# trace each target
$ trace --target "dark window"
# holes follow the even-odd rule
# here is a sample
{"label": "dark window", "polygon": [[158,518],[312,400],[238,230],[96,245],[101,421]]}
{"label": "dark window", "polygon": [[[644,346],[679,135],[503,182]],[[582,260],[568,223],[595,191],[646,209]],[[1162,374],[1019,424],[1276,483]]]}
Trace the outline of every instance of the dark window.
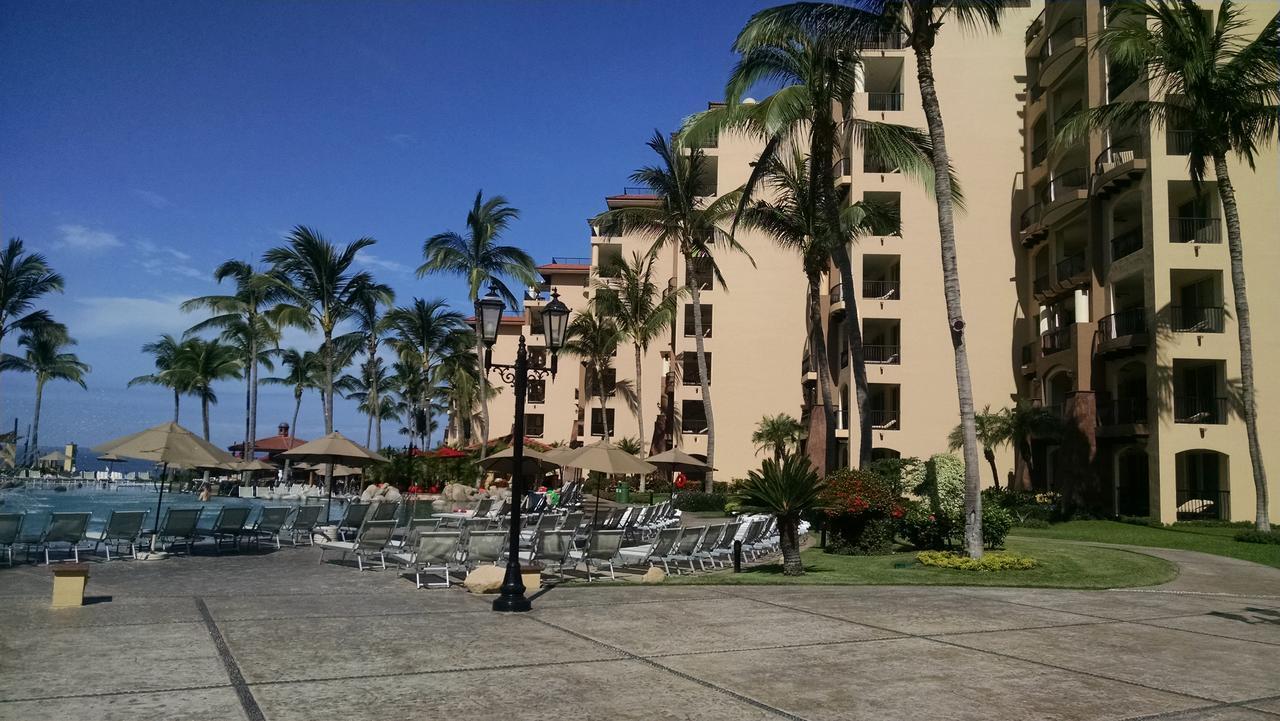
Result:
{"label": "dark window", "polygon": [[[696,352],[686,352],[681,354],[682,364],[681,376],[683,385],[692,386],[699,386],[701,381],[699,376]],[[708,385],[712,378],[712,353],[705,353]]]}
{"label": "dark window", "polygon": [[532,437],[541,437],[544,433],[544,415],[540,413],[527,413],[525,416],[525,435]]}
{"label": "dark window", "polygon": [[530,403],[541,403],[545,402],[546,394],[546,383],[545,379],[530,379],[528,383],[527,400]]}
{"label": "dark window", "polygon": [[682,433],[693,434],[707,434],[708,428],[705,413],[705,407],[702,400],[682,400],[681,412]]}
{"label": "dark window", "polygon": [[714,275],[711,261],[706,259],[696,258],[693,262],[693,280],[701,291],[709,291],[713,289],[714,285]]}
{"label": "dark window", "polygon": [[[616,389],[616,371],[613,367],[603,370],[603,379],[604,391],[607,396],[614,396]],[[593,373],[588,372],[587,380],[589,383],[589,397],[596,398],[600,397],[600,387]]]}
{"label": "dark window", "polygon": [[[604,426],[602,422],[601,409],[594,407],[591,411],[591,436],[604,436]],[[614,423],[615,413],[614,409],[607,409],[607,418],[611,436],[616,428]]]}
{"label": "dark window", "polygon": [[[712,306],[709,304],[702,304],[701,309],[703,332],[703,337],[708,338],[712,337]],[[695,337],[695,328],[692,304],[686,304],[684,311],[684,337]]]}

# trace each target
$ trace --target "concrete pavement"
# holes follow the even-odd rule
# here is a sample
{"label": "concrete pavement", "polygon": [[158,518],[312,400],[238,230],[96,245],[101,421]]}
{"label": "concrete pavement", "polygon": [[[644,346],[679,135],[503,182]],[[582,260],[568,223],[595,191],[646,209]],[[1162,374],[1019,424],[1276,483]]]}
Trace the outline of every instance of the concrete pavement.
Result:
{"label": "concrete pavement", "polygon": [[288,549],[272,553],[93,564],[89,590],[96,602],[77,610],[48,610],[50,574],[43,566],[0,569],[0,720],[150,719],[494,719],[975,719],[1171,719],[1183,721],[1260,721],[1280,719],[1280,570],[1186,552],[1143,549],[1179,563],[1184,573],[1165,588],[1116,591],[914,587],[560,587],[540,595],[531,614],[499,617],[488,610],[489,601],[457,590],[418,590],[391,571],[366,572],[317,562],[317,551]]}

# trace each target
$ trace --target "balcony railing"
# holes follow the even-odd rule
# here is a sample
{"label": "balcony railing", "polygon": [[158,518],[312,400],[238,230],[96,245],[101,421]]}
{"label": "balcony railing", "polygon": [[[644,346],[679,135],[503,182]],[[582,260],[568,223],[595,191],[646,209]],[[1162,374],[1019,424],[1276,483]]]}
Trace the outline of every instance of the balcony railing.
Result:
{"label": "balcony railing", "polygon": [[1084,36],[1084,24],[1082,19],[1077,17],[1069,20],[1058,27],[1049,37],[1041,53],[1042,57],[1046,59],[1060,53],[1076,39]]}
{"label": "balcony railing", "polygon": [[1113,338],[1143,334],[1147,332],[1146,313],[1146,308],[1138,307],[1120,311],[1104,317],[1099,320],[1099,332],[1102,338]]}
{"label": "balcony railing", "polygon": [[1176,490],[1177,516],[1178,520],[1188,520],[1209,519],[1228,520],[1230,513],[1229,491],[1205,489],[1201,490],[1193,490],[1180,488]]}
{"label": "balcony railing", "polygon": [[1043,214],[1043,209],[1042,205],[1038,203],[1034,203],[1023,211],[1020,217],[1020,230],[1026,230],[1041,221]]}
{"label": "balcony railing", "polygon": [[900,281],[896,280],[864,280],[862,287],[862,298],[886,300],[892,299],[895,300],[899,298],[899,291]]}
{"label": "balcony railing", "polygon": [[658,191],[650,187],[642,186],[628,186],[623,189],[623,195],[630,196],[634,195],[655,196],[659,194]]}
{"label": "balcony railing", "polygon": [[843,302],[843,290],[842,283],[838,283],[830,287],[829,292],[829,298],[831,303],[836,303]]}
{"label": "balcony railing", "polygon": [[1102,151],[1095,160],[1094,167],[1094,175],[1102,175],[1113,167],[1133,160],[1141,156],[1141,147],[1138,137],[1129,137],[1117,141]]}
{"label": "balcony railing", "polygon": [[1226,397],[1174,396],[1174,419],[1176,423],[1193,424],[1225,424],[1227,420],[1227,401]]}
{"label": "balcony railing", "polygon": [[839,176],[848,176],[852,174],[852,162],[850,158],[846,157],[841,157],[839,164]]}
{"label": "balcony railing", "polygon": [[1053,126],[1055,131],[1059,130],[1061,125],[1069,118],[1082,110],[1083,105],[1081,100],[1077,100],[1062,111],[1055,114],[1053,120]]}
{"label": "balcony railing", "polygon": [[876,157],[873,155],[868,154],[864,156],[863,173],[877,174],[894,173],[899,172],[899,168],[887,159]]}
{"label": "balcony railing", "polygon": [[1085,257],[1083,253],[1079,253],[1067,257],[1058,262],[1056,266],[1056,277],[1059,282],[1064,282],[1086,271],[1087,266]]}
{"label": "balcony railing", "polygon": [[1141,77],[1141,73],[1138,69],[1108,62],[1108,77],[1107,81],[1109,101],[1115,101],[1125,90],[1131,86]]}
{"label": "balcony railing", "polygon": [[1048,139],[1043,139],[1032,148],[1031,157],[1032,167],[1038,167],[1044,162],[1047,157],[1048,151]]}
{"label": "balcony railing", "polygon": [[1043,29],[1044,23],[1044,18],[1046,10],[1042,9],[1035,19],[1030,24],[1025,32],[1025,44],[1030,45]]}
{"label": "balcony railing", "polygon": [[896,365],[900,364],[900,345],[864,345],[864,358],[866,363]]}
{"label": "balcony railing", "polygon": [[1052,285],[1050,277],[1048,273],[1035,277],[1033,284],[1033,292],[1038,293],[1046,293],[1050,290]]}
{"label": "balcony railing", "polygon": [[1170,155],[1187,155],[1191,153],[1193,135],[1194,131],[1188,130],[1166,130],[1166,153]]}
{"label": "balcony railing", "polygon": [[836,408],[836,431],[845,431],[849,430],[849,408]]}
{"label": "balcony railing", "polygon": [[1084,168],[1074,168],[1055,175],[1048,187],[1049,196],[1047,200],[1052,203],[1063,199],[1075,191],[1087,188],[1088,180],[1088,174]]}
{"label": "balcony railing", "polygon": [[858,46],[862,49],[867,50],[892,50],[903,49],[906,44],[906,37],[904,33],[898,32],[881,32],[872,37],[864,39],[858,42]]}
{"label": "balcony railing", "polygon": [[1170,222],[1171,242],[1180,243],[1221,244],[1220,223],[1218,217],[1171,217]]}
{"label": "balcony railing", "polygon": [[1101,404],[1099,411],[1099,425],[1106,426],[1145,424],[1148,420],[1148,403],[1146,398],[1122,398]]}
{"label": "balcony railing", "polygon": [[1143,232],[1141,228],[1136,228],[1117,236],[1111,240],[1111,259],[1114,261],[1132,254],[1140,250],[1143,246]]}
{"label": "balcony railing", "polygon": [[1044,88],[1039,83],[1038,78],[1028,78],[1029,96],[1030,101],[1034,103],[1042,97],[1044,93]]}
{"label": "balcony railing", "polygon": [[894,92],[868,92],[868,110],[875,111],[901,111],[903,108],[903,94]]}
{"label": "balcony railing", "polygon": [[895,430],[900,428],[900,412],[896,409],[872,409],[868,411],[870,423],[873,428],[885,430]]}
{"label": "balcony railing", "polygon": [[1052,330],[1042,334],[1041,341],[1042,355],[1047,356],[1071,348],[1072,342],[1072,336],[1069,325],[1068,327]]}
{"label": "balcony railing", "polygon": [[1170,311],[1170,327],[1173,332],[1196,333],[1224,333],[1225,321],[1225,312],[1222,306],[1171,306]]}
{"label": "balcony railing", "polygon": [[[683,417],[681,421],[681,430],[683,434],[704,435],[708,433],[708,425],[705,418],[695,417],[696,418]],[[601,435],[593,431],[593,435]],[[596,425],[593,424],[593,430]]]}

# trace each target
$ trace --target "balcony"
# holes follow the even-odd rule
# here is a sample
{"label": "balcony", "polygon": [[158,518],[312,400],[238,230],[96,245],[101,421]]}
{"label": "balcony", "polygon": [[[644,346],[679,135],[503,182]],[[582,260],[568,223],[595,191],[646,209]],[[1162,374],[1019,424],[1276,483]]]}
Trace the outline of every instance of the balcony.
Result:
{"label": "balcony", "polygon": [[1031,153],[1031,167],[1036,168],[1043,164],[1047,157],[1049,144],[1047,139],[1043,139],[1033,147]]}
{"label": "balcony", "polygon": [[1146,398],[1123,398],[1112,401],[1100,403],[1098,409],[1098,436],[1120,438],[1144,436],[1150,435],[1147,428],[1148,418],[1148,403]]}
{"label": "balcony", "polygon": [[1111,259],[1113,262],[1137,252],[1143,248],[1143,232],[1141,228],[1136,228],[1117,236],[1111,240]]}
{"label": "balcony", "polygon": [[899,32],[880,32],[870,38],[862,39],[857,43],[860,49],[865,50],[900,50],[906,48],[906,34]]}
{"label": "balcony", "polygon": [[1070,349],[1072,346],[1072,335],[1070,326],[1045,332],[1041,337],[1041,350],[1043,356],[1047,356]]}
{"label": "balcony", "polygon": [[1049,225],[1064,217],[1087,199],[1088,191],[1089,174],[1083,166],[1056,173],[1040,199],[1044,206],[1043,222]]}
{"label": "balcony", "polygon": [[1140,178],[1147,168],[1147,160],[1141,156],[1142,152],[1140,138],[1132,137],[1118,141],[1105,149],[1095,158],[1094,167],[1093,192],[1097,197],[1106,198],[1124,189]]}
{"label": "balcony", "polygon": [[1147,346],[1148,338],[1146,308],[1138,307],[1116,312],[1101,319],[1098,324],[1099,342],[1098,351],[1100,355],[1116,355],[1144,350]]}
{"label": "balcony", "polygon": [[1022,346],[1020,353],[1020,367],[1021,373],[1025,376],[1031,376],[1035,375],[1035,343],[1028,343]]}
{"label": "balcony", "polygon": [[900,365],[900,345],[864,345],[864,358],[866,363],[877,364]]}
{"label": "balcony", "polygon": [[1031,45],[1037,38],[1044,27],[1044,19],[1046,10],[1042,9],[1035,19],[1030,24],[1026,30],[1024,36],[1026,45]]}
{"label": "balcony", "polygon": [[1167,130],[1165,134],[1166,138],[1166,155],[1190,155],[1192,148],[1194,131],[1188,130]]}
{"label": "balcony", "polygon": [[1047,229],[1043,223],[1043,214],[1044,206],[1037,202],[1026,208],[1021,214],[1019,226],[1023,245],[1028,248],[1034,247],[1040,241],[1047,237]]}
{"label": "balcony", "polygon": [[867,108],[871,111],[886,111],[891,112],[903,110],[904,97],[902,93],[892,92],[867,92]]}
{"label": "balcony", "polygon": [[837,283],[829,288],[830,313],[843,313],[845,309],[845,302],[843,296],[843,290],[842,283]]}
{"label": "balcony", "polygon": [[1043,296],[1049,294],[1052,289],[1050,274],[1046,273],[1035,277],[1033,284],[1033,293],[1038,296]]}
{"label": "balcony", "polygon": [[837,438],[849,438],[850,424],[850,409],[846,407],[836,409],[835,416],[836,423],[835,434]]}
{"label": "balcony", "polygon": [[900,298],[899,293],[900,280],[864,280],[862,286],[862,297],[867,299],[886,300],[896,300]]}
{"label": "balcony", "polygon": [[900,428],[900,415],[898,409],[872,409],[868,411],[870,423],[873,428],[879,430],[896,430]]}
{"label": "balcony", "polygon": [[1225,326],[1225,311],[1223,307],[1179,306],[1171,306],[1170,311],[1170,330],[1179,333],[1223,333]]}
{"label": "balcony", "polygon": [[1227,401],[1226,397],[1174,396],[1174,422],[1181,424],[1218,425],[1227,424]]}
{"label": "balcony", "polygon": [[1220,220],[1215,217],[1171,217],[1170,222],[1170,241],[1176,243],[1221,244]]}
{"label": "balcony", "polygon": [[1086,274],[1088,269],[1085,256],[1083,251],[1064,258],[1057,263],[1055,267],[1056,280],[1060,288],[1072,285],[1073,281]]}
{"label": "balcony", "polygon": [[1039,55],[1040,61],[1040,81],[1046,87],[1050,87],[1062,76],[1070,65],[1073,59],[1082,55],[1085,45],[1083,19],[1078,17],[1067,20],[1051,33],[1042,47]]}
{"label": "balcony", "polygon": [[1177,504],[1177,521],[1197,520],[1230,520],[1230,505],[1229,490],[1206,489],[1194,490],[1178,488],[1175,495]]}

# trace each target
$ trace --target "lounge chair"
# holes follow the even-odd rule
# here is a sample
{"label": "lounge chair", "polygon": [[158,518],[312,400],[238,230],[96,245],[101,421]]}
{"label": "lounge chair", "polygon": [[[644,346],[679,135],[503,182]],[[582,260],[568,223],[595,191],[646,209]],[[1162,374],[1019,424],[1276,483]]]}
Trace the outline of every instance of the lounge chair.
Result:
{"label": "lounge chair", "polygon": [[112,512],[103,531],[86,532],[86,539],[95,542],[94,551],[103,546],[105,552],[106,560],[111,560],[110,551],[113,545],[118,547],[127,546],[136,560],[137,556],[137,542],[147,515],[148,511],[121,511],[117,510]]}
{"label": "lounge chair", "polygon": [[294,546],[298,545],[299,537],[305,538],[308,545],[314,545],[314,528],[318,525],[320,515],[325,507],[321,505],[303,505],[298,507],[297,511],[292,520],[283,531]]}
{"label": "lounge chair", "polygon": [[576,532],[582,523],[584,513],[580,511],[574,511],[565,515],[560,522],[559,529]]}
{"label": "lounge chair", "polygon": [[680,561],[688,562],[690,573],[695,572],[694,563],[697,559],[696,552],[702,543],[708,531],[707,527],[684,528],[684,532],[668,557],[669,561],[676,563],[678,571]]}
{"label": "lounge chair", "polygon": [[353,535],[359,531],[370,509],[370,503],[351,502],[345,507],[343,517],[337,524],[340,541],[346,541],[346,535],[349,533]]}
{"label": "lounge chair", "polygon": [[500,530],[486,530],[484,531],[471,531],[467,537],[463,562],[468,571],[484,563],[497,563],[507,548],[508,533]]}
{"label": "lounge chair", "polygon": [[[399,554],[400,558],[409,557],[408,563],[414,570],[416,588],[451,587],[451,570],[455,566],[460,535],[458,532],[441,532],[431,531],[418,534],[415,550],[411,553]],[[444,578],[443,583],[423,583],[422,575],[436,573]]]}
{"label": "lounge chair", "polygon": [[[201,509],[178,509],[172,508],[167,511],[161,527],[153,534],[152,545],[157,541],[163,543],[167,538],[169,542],[166,548],[178,543],[185,543],[189,554],[197,534],[199,518],[201,514]],[[150,550],[155,551],[160,550],[152,547]]]}
{"label": "lounge chair", "polygon": [[560,580],[564,580],[563,571],[566,564],[577,563],[571,560],[571,556],[574,546],[575,530],[557,530],[544,533],[540,535],[534,548],[530,551],[521,553],[522,561],[534,561],[542,563],[545,571],[553,567],[559,576]]}
{"label": "lounge chair", "polygon": [[220,553],[223,540],[229,539],[233,548],[238,549],[240,538],[246,534],[245,526],[251,511],[251,507],[241,507],[223,506],[219,511],[211,528],[207,530],[199,530],[198,535],[202,537],[208,537],[213,539],[215,552]]}
{"label": "lounge chair", "polygon": [[570,558],[579,560],[585,565],[589,583],[593,580],[591,572],[592,565],[599,567],[607,564],[609,568],[610,578],[616,580],[614,562],[620,551],[624,532],[620,530],[594,531],[589,537],[585,549],[581,551],[570,551]]}
{"label": "lounge chair", "polygon": [[259,547],[263,539],[274,541],[276,548],[281,548],[280,535],[290,514],[293,509],[288,506],[273,506],[269,507],[263,507],[258,520],[244,535],[249,538]]}
{"label": "lounge chair", "polygon": [[618,556],[622,565],[629,566],[647,564],[651,567],[655,565],[669,554],[681,532],[681,528],[668,528],[660,531],[651,543],[646,545],[620,548]]}
{"label": "lounge chair", "polygon": [[359,571],[364,569],[363,561],[365,557],[377,556],[383,569],[386,568],[385,551],[395,529],[395,520],[384,520],[382,521],[368,521],[359,529],[353,541],[327,541],[316,544],[321,550],[320,562],[323,563],[326,551],[339,551],[342,560],[349,554],[355,555]]}
{"label": "lounge chair", "polygon": [[13,547],[19,544],[20,531],[25,514],[21,513],[0,513],[0,545],[6,553],[8,566],[13,566]]}
{"label": "lounge chair", "polygon": [[727,524],[722,534],[713,547],[708,550],[708,555],[713,564],[724,566],[732,561],[734,545],[743,524],[740,520]]}
{"label": "lounge chair", "polygon": [[67,544],[76,562],[79,562],[78,553],[79,545],[84,541],[88,523],[91,517],[91,513],[85,512],[73,512],[69,513],[51,513],[50,523],[40,538],[39,545],[45,553],[45,565],[50,565],[49,547],[52,543]]}
{"label": "lounge chair", "polygon": [[711,551],[720,543],[728,524],[716,524],[708,527],[697,545],[691,553],[692,558],[698,561],[701,570],[707,570],[707,562],[713,562]]}
{"label": "lounge chair", "polygon": [[368,518],[373,521],[396,520],[399,508],[399,502],[380,501],[372,504],[368,514]]}
{"label": "lounge chair", "polygon": [[480,499],[473,510],[473,517],[484,517],[488,516],[490,510],[494,503],[494,499]]}

